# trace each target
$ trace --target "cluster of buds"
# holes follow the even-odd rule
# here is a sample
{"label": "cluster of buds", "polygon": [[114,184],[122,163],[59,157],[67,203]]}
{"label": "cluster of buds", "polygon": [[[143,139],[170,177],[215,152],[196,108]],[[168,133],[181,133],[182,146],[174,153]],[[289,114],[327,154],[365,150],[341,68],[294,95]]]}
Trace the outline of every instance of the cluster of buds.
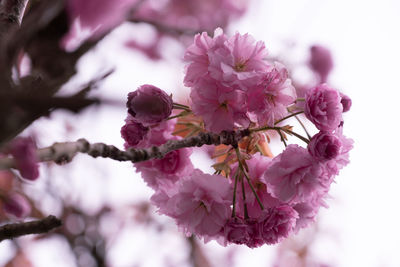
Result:
{"label": "cluster of buds", "polygon": [[[216,161],[214,174],[207,174],[194,167],[189,157],[193,149],[186,148],[170,152],[163,158],[133,164],[147,184],[155,191],[151,199],[161,213],[173,218],[180,229],[188,235],[195,235],[207,241],[215,240],[221,244],[244,244],[252,248],[267,244],[274,244],[305,227],[314,221],[320,207],[326,205],[324,200],[336,175],[349,161],[349,154],[353,141],[343,135],[343,112],[350,110],[351,99],[324,83],[308,90],[304,98],[297,98],[295,89],[284,66],[277,62],[269,62],[266,58],[267,53],[263,42],[257,42],[248,34],[242,35],[238,33],[229,38],[218,28],[212,38],[205,33],[196,35],[193,43],[186,51],[184,59],[188,62],[184,83],[190,90],[191,106],[173,103],[172,98],[160,89],[151,85],[144,85],[127,97],[128,116],[121,132],[126,148],[142,148],[160,145],[203,132],[210,132],[218,134],[246,129],[249,135],[241,139],[238,144],[217,146],[212,154]],[[292,126],[285,124],[286,120],[303,114],[320,132],[311,137],[304,126],[307,137],[295,132]],[[283,152],[274,157],[267,147],[272,134],[277,132],[286,147]],[[305,143],[307,147],[287,143],[287,135],[292,135]],[[181,112],[172,113],[173,108]]]}

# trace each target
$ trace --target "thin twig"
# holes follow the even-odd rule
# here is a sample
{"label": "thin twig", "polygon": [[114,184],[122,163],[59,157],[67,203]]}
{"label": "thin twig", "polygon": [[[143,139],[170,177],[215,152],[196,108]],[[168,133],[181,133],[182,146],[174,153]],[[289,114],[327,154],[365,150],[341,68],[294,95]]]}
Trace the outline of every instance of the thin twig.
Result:
{"label": "thin twig", "polygon": [[54,216],[51,215],[43,219],[28,222],[7,224],[0,227],[0,242],[6,239],[11,239],[25,235],[32,234],[39,234],[46,233],[57,227],[61,226],[62,222]]}

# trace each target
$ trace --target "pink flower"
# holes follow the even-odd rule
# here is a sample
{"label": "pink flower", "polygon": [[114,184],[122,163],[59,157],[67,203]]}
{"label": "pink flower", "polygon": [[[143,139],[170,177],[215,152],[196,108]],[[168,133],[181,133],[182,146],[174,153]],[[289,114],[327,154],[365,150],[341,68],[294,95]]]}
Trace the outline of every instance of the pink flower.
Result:
{"label": "pink flower", "polygon": [[211,77],[221,82],[228,87],[237,86],[243,90],[247,90],[259,82],[263,75],[268,65],[265,59],[267,52],[264,43],[261,41],[255,42],[254,38],[249,34],[241,35],[237,33],[225,42],[223,46],[220,46],[216,49],[211,49],[208,54],[209,62],[210,62],[209,69]]}
{"label": "pink flower", "polygon": [[308,90],[305,97],[305,108],[304,112],[306,116],[319,130],[324,131],[333,131],[338,127],[342,120],[342,115],[343,107],[341,103],[341,99],[340,95],[338,91],[330,87],[326,84],[322,84]]}
{"label": "pink flower", "polygon": [[258,220],[260,227],[260,232],[261,236],[265,243],[270,245],[275,244],[288,237],[294,229],[296,222],[298,218],[298,214],[291,206],[287,205],[281,205],[281,206],[270,208],[264,211],[262,215]]}
{"label": "pink flower", "polygon": [[223,228],[231,214],[231,210],[230,206],[232,196],[228,180],[222,176],[205,174],[196,168],[190,176],[185,178],[179,182],[178,189],[178,193],[172,196],[168,204],[172,211],[168,212],[176,221],[179,227],[184,230],[187,234],[194,234],[202,236],[205,238],[216,236]]}
{"label": "pink flower", "polygon": [[245,221],[240,218],[236,217],[234,218],[230,218],[227,222],[224,227],[224,236],[226,241],[230,243],[239,244],[245,244],[249,243],[251,238],[248,229],[249,228]]}
{"label": "pink flower", "polygon": [[273,159],[271,164],[264,174],[265,181],[267,182],[267,190],[274,197],[285,203],[296,203],[306,201],[314,196],[314,195],[326,190],[326,184],[324,180],[326,177],[323,167],[310,156],[307,150],[297,145],[291,144],[280,154]]}
{"label": "pink flower", "polygon": [[203,80],[192,88],[190,96],[192,103],[192,109],[195,115],[202,117],[204,121],[206,130],[213,132],[218,133],[224,130],[232,130],[236,127],[248,127],[250,122],[246,114],[247,107],[246,102],[246,97],[245,93],[239,90],[235,90],[225,87],[218,83],[210,80]]}
{"label": "pink flower", "polygon": [[148,126],[156,124],[168,118],[171,113],[173,104],[172,98],[160,89],[152,85],[142,85],[135,91],[128,94],[127,108],[129,113],[133,118],[132,118],[135,122],[143,124],[144,126]]}
{"label": "pink flower", "polygon": [[340,140],[341,146],[338,152],[337,153],[336,157],[324,162],[323,166],[325,167],[328,176],[334,176],[339,174],[339,170],[343,168],[345,166],[350,162],[349,157],[349,153],[353,146],[354,141],[351,139],[345,137],[342,132],[343,131],[343,127],[339,127],[339,128],[335,130],[334,135]]}
{"label": "pink flower", "polygon": [[296,222],[295,229],[294,227],[294,232],[297,233],[300,229],[308,227],[310,224],[314,222],[318,212],[321,206],[326,206],[322,199],[325,194],[321,194],[323,195],[317,196],[315,197],[306,202],[304,202],[298,203],[293,206],[293,209],[297,212],[299,217]]}
{"label": "pink flower", "polygon": [[319,160],[324,161],[336,158],[339,154],[342,148],[342,143],[338,136],[331,133],[327,132],[320,131],[320,132],[312,137],[308,146],[308,150],[311,155],[315,158]]}
{"label": "pink flower", "polygon": [[190,157],[192,150],[188,148],[181,149],[169,152],[164,158],[160,159],[156,159],[150,160],[143,162],[135,163],[136,171],[141,173],[142,177],[148,185],[152,188],[156,190],[160,187],[164,187],[169,188],[174,186],[175,182],[179,180],[182,177],[188,176],[193,170],[193,166],[191,162]]}
{"label": "pink flower", "polygon": [[12,141],[10,148],[10,153],[14,158],[16,162],[16,166],[20,172],[22,177],[31,180],[35,180],[39,177],[39,173],[38,158],[36,152],[36,145],[33,139],[29,137],[24,138],[20,137]]}
{"label": "pink flower", "polygon": [[341,93],[340,96],[341,94],[341,103],[343,107],[343,112],[346,112],[350,110],[352,103],[352,101],[348,96]]}
{"label": "pink flower", "polygon": [[311,67],[317,74],[320,78],[320,82],[322,83],[326,82],[328,76],[333,67],[333,60],[330,51],[326,48],[322,46],[318,45],[315,45],[310,48],[311,56],[309,63]]}
{"label": "pink flower", "polygon": [[209,60],[208,53],[211,48],[216,49],[220,46],[224,46],[224,41],[226,40],[226,36],[222,34],[215,36],[214,39],[208,36],[207,32],[203,32],[203,33],[195,35],[194,39],[194,43],[188,47],[185,53],[184,58],[185,61],[189,62],[186,68],[186,74],[184,80],[184,84],[189,87],[194,85],[201,79],[209,77],[209,69],[208,71],[209,64]]}
{"label": "pink flower", "polygon": [[285,67],[279,63],[275,63],[275,66],[272,68],[264,75],[262,80],[259,85],[252,90],[248,92],[248,101],[249,111],[252,112],[254,117],[256,117],[259,125],[263,125],[274,126],[275,122],[287,115],[287,106],[294,103],[296,99],[296,89],[292,86],[291,81],[288,77],[288,73]]}
{"label": "pink flower", "polygon": [[5,212],[10,215],[19,218],[23,218],[29,215],[31,211],[31,207],[29,202],[28,201],[25,197],[18,193],[12,193],[4,197],[3,207],[4,211]]}
{"label": "pink flower", "polygon": [[125,148],[135,147],[139,142],[143,140],[144,137],[150,129],[147,127],[145,127],[141,124],[129,119],[129,115],[127,121],[126,119],[126,123],[121,129],[121,135],[122,137],[125,141]]}

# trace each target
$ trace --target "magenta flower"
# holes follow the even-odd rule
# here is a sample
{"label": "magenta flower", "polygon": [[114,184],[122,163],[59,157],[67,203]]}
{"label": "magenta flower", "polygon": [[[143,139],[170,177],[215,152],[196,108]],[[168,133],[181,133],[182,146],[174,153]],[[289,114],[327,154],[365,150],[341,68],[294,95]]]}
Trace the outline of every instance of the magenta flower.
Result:
{"label": "magenta flower", "polygon": [[224,235],[226,242],[230,243],[239,244],[246,244],[250,242],[251,238],[249,231],[249,227],[245,221],[246,220],[236,217],[234,218],[230,218],[227,222],[224,227]]}
{"label": "magenta flower", "polygon": [[206,174],[197,169],[195,169],[190,176],[181,180],[178,186],[178,193],[171,197],[168,205],[172,211],[168,212],[176,221],[179,227],[184,230],[187,234],[195,234],[206,238],[216,236],[223,228],[232,213],[230,207],[232,194],[228,180],[222,176],[218,175],[212,175]]}
{"label": "magenta flower", "polygon": [[273,159],[271,164],[264,174],[264,178],[267,184],[267,189],[270,194],[285,203],[292,203],[304,202],[313,197],[314,195],[326,190],[326,183],[322,181],[325,177],[323,167],[310,156],[307,150],[297,145],[291,144],[280,154]]}
{"label": "magenta flower", "polygon": [[305,97],[305,107],[304,112],[306,116],[319,130],[324,131],[333,131],[338,127],[342,120],[342,115],[343,107],[341,103],[341,99],[340,95],[338,91],[330,87],[326,84],[322,84],[308,90]]}
{"label": "magenta flower", "polygon": [[236,127],[248,127],[250,121],[246,114],[247,107],[246,102],[246,96],[244,92],[239,90],[233,90],[213,81],[202,80],[192,88],[190,96],[192,103],[192,109],[195,115],[202,117],[204,121],[206,130],[213,132],[218,133],[224,130],[232,130]]}
{"label": "magenta flower", "polygon": [[12,216],[19,218],[23,218],[29,215],[31,211],[31,207],[30,204],[26,198],[22,195],[18,193],[12,193],[4,197],[3,202],[3,206],[4,212]]}
{"label": "magenta flower", "polygon": [[330,51],[326,48],[322,46],[318,45],[315,45],[310,48],[311,56],[309,63],[311,67],[320,78],[320,82],[323,83],[327,81],[327,78],[333,67],[333,60]]}
{"label": "magenta flower", "polygon": [[128,111],[132,118],[135,122],[143,124],[144,126],[148,126],[156,124],[168,118],[171,113],[173,104],[172,98],[160,89],[152,85],[142,85],[135,91],[128,94],[128,98],[127,105]]}
{"label": "magenta flower", "polygon": [[274,126],[275,122],[287,115],[287,106],[294,103],[297,97],[295,88],[292,86],[291,81],[288,77],[288,73],[285,67],[279,63],[275,63],[275,66],[271,68],[264,76],[259,85],[252,90],[248,92],[248,101],[249,111],[252,112],[254,117],[256,117],[259,125],[263,125]]}
{"label": "magenta flower", "polygon": [[[145,127],[141,124],[129,119],[127,119],[125,124],[121,129],[121,135],[125,142],[124,146],[127,148],[134,147],[139,144],[139,142],[143,140],[146,134],[148,133],[149,129],[148,127]],[[130,117],[129,115],[128,118]]]}
{"label": "magenta flower", "polygon": [[335,130],[334,135],[340,140],[341,146],[336,156],[336,157],[324,162],[324,166],[326,170],[328,176],[334,176],[339,174],[339,170],[341,169],[349,163],[349,153],[353,146],[354,141],[351,139],[345,137],[342,132],[344,128],[340,127],[339,128]]}
{"label": "magenta flower", "polygon": [[336,158],[340,154],[342,147],[342,143],[338,136],[334,134],[327,132],[320,131],[319,133],[313,136],[308,146],[308,150],[311,155],[315,158],[319,160],[324,161]]}
{"label": "magenta flower", "polygon": [[29,137],[20,137],[13,140],[10,146],[10,153],[14,158],[16,162],[16,166],[20,172],[21,176],[29,180],[35,180],[39,177],[39,173],[38,158],[36,152],[36,145],[33,139]]}
{"label": "magenta flower", "polygon": [[264,211],[260,218],[257,219],[260,225],[260,232],[261,236],[265,243],[270,245],[275,244],[279,242],[283,239],[288,237],[292,232],[296,224],[296,220],[298,219],[298,214],[291,206],[287,205],[281,205],[281,206],[270,208]]}

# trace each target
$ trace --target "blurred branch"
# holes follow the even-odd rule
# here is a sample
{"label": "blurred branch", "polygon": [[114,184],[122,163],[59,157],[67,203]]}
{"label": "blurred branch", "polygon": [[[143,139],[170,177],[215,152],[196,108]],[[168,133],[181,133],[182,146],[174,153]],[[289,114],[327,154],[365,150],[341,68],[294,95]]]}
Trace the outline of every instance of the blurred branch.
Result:
{"label": "blurred branch", "polygon": [[[220,134],[210,133],[200,133],[199,135],[185,138],[180,140],[170,140],[163,145],[150,147],[145,149],[128,149],[127,151],[123,151],[112,145],[108,145],[103,143],[98,143],[90,144],[86,139],[80,139],[75,142],[56,143],[49,147],[40,149],[37,152],[39,161],[53,161],[60,164],[69,162],[74,158],[77,153],[82,153],[87,154],[95,158],[98,157],[110,158],[119,161],[125,161],[138,162],[153,159],[158,159],[162,158],[167,154],[172,151],[187,147],[199,147],[203,145],[218,145],[222,144],[229,145],[236,147],[239,140],[244,137],[250,134],[250,130],[246,129],[233,132],[228,132],[224,131]],[[15,163],[12,157],[0,159],[0,169],[4,169],[15,168]]]}
{"label": "blurred branch", "polygon": [[190,246],[191,250],[190,255],[190,259],[192,263],[193,267],[209,267],[211,266],[206,256],[196,240],[196,238],[192,235],[191,237],[187,238],[187,240]]}
{"label": "blurred branch", "polygon": [[25,235],[32,234],[37,234],[46,233],[55,228],[59,227],[63,223],[59,219],[51,215],[43,219],[29,222],[19,223],[7,224],[0,227],[0,242],[6,239],[11,239]]}
{"label": "blurred branch", "polygon": [[157,29],[160,32],[171,35],[175,36],[184,35],[194,36],[195,34],[203,32],[208,32],[209,35],[212,35],[212,33],[206,30],[200,29],[197,30],[191,29],[174,27],[163,24],[153,20],[141,18],[137,18],[133,17],[128,20],[128,21],[134,23],[145,23],[151,25]]}
{"label": "blurred branch", "polygon": [[24,12],[27,4],[29,0],[2,0],[0,6],[0,16],[1,32],[7,31],[9,28],[15,25],[19,25],[21,23]]}

